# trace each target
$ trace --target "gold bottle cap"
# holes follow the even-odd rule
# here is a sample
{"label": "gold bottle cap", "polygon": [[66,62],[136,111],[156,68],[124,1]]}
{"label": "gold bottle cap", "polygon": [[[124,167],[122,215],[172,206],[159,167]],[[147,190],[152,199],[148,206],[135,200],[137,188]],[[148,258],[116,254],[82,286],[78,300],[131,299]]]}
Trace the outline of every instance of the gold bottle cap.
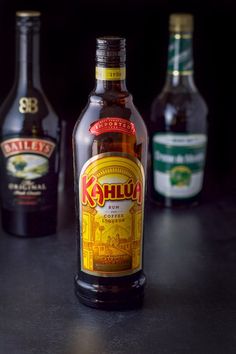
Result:
{"label": "gold bottle cap", "polygon": [[171,14],[170,17],[169,24],[169,28],[170,32],[176,32],[174,33],[185,32],[192,32],[193,30],[193,16],[190,14]]}
{"label": "gold bottle cap", "polygon": [[17,17],[37,17],[41,16],[41,13],[38,11],[17,11],[16,14]]}

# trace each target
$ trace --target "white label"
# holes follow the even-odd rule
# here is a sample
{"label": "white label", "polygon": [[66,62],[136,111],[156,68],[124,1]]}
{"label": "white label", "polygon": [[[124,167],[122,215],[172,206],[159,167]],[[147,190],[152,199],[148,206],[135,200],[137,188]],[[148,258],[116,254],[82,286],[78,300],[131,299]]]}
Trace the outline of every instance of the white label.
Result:
{"label": "white label", "polygon": [[200,134],[193,134],[189,135],[185,134],[164,134],[162,133],[154,135],[153,140],[153,145],[154,187],[157,192],[166,197],[181,198],[188,198],[196,195],[202,190],[203,176],[203,172],[205,160],[205,152],[207,139],[206,135]]}

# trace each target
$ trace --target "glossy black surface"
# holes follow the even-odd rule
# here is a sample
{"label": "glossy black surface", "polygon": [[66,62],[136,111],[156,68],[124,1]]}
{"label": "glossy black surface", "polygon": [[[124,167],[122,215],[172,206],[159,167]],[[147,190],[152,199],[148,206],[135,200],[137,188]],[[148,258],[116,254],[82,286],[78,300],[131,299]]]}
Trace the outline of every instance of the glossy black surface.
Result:
{"label": "glossy black surface", "polygon": [[13,238],[1,232],[0,241],[0,354],[84,354],[161,353],[235,353],[236,339],[236,198],[230,194],[213,198],[205,198],[201,206],[191,209],[174,211],[166,209],[161,209],[149,204],[146,214],[145,245],[145,272],[147,276],[147,283],[143,308],[139,310],[109,312],[89,308],[79,303],[74,293],[73,279],[76,269],[75,235],[73,193],[71,189],[67,189],[60,197],[59,231],[57,235],[42,238],[30,239]]}
{"label": "glossy black surface", "polygon": [[[9,233],[23,237],[48,235],[56,230],[57,199],[58,179],[59,170],[61,130],[61,121],[52,108],[41,86],[39,58],[40,54],[39,47],[40,42],[39,33],[40,21],[38,17],[22,16],[16,16],[16,51],[14,55],[15,59],[15,79],[11,90],[4,101],[0,106],[0,139],[1,143],[10,139],[34,139],[47,140],[52,143],[54,147],[50,156],[47,156],[47,163],[48,169],[46,173],[41,173],[37,178],[37,183],[31,180],[32,185],[29,189],[29,193],[32,193],[33,189],[39,193],[36,197],[31,194],[20,196],[16,193],[22,192],[24,182],[24,178],[14,175],[8,171],[8,167],[9,160],[4,152],[4,150],[0,151],[0,177],[1,183],[0,188],[2,223],[2,228]],[[16,191],[11,189],[11,184],[15,184]],[[20,200],[22,198],[31,198],[30,201]],[[18,153],[19,158],[26,156]],[[39,190],[44,185],[45,191]],[[50,218],[51,226],[46,220]],[[28,152],[33,153],[31,148]]]}

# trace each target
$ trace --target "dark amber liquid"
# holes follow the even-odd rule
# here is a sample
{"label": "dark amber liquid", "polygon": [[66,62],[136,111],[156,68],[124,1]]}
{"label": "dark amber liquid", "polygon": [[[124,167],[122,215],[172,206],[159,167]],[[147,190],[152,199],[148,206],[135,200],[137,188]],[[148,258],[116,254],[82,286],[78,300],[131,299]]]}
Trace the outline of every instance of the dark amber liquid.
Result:
{"label": "dark amber liquid", "polygon": [[[146,170],[147,146],[147,132],[143,121],[132,102],[132,98],[126,90],[122,90],[119,84],[113,83],[103,92],[98,89],[91,94],[89,102],[74,130],[73,142],[74,148],[75,191],[76,193],[77,215],[77,220],[79,220],[79,193],[78,188],[79,182],[78,180],[82,166],[92,157],[105,152],[119,152],[126,153],[137,158]],[[89,306],[105,309],[114,309],[131,308],[141,305],[143,297],[145,281],[145,277],[142,270],[132,275],[119,277],[102,277],[90,275],[81,270],[80,245],[79,222],[78,224],[77,236],[78,248],[78,272],[75,278],[75,285],[76,293],[81,302]],[[127,119],[135,124],[136,134],[132,136],[120,133],[106,133],[95,136],[88,131],[91,124],[101,118],[116,117]]]}

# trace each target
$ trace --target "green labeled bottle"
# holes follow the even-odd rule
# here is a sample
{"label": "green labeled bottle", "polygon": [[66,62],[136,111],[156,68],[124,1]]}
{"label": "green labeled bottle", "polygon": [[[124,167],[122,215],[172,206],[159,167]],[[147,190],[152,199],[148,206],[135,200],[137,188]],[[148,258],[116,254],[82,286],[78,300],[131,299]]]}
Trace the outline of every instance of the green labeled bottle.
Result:
{"label": "green labeled bottle", "polygon": [[35,11],[21,11],[16,13],[16,61],[15,82],[8,96],[1,106],[0,115],[0,173],[1,183],[0,187],[2,228],[8,233],[23,237],[28,237],[42,236],[55,233],[57,222],[57,210],[60,138],[61,124],[59,119],[47,99],[42,88],[40,78],[39,55],[40,13]]}
{"label": "green labeled bottle", "polygon": [[193,24],[193,17],[189,14],[172,14],[170,17],[170,36],[168,58],[168,65],[166,82],[163,90],[159,96],[154,100],[151,112],[150,135],[152,162],[152,176],[151,181],[152,199],[164,206],[171,207],[179,207],[194,204],[198,201],[202,189],[203,181],[207,139],[207,107],[205,102],[199,93],[194,83],[193,74],[192,40]]}

